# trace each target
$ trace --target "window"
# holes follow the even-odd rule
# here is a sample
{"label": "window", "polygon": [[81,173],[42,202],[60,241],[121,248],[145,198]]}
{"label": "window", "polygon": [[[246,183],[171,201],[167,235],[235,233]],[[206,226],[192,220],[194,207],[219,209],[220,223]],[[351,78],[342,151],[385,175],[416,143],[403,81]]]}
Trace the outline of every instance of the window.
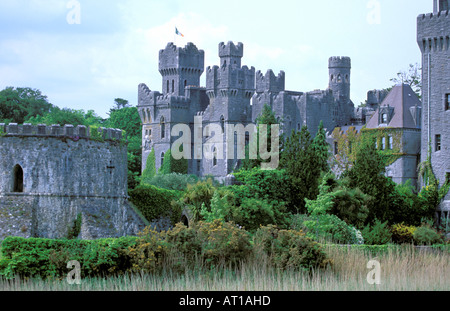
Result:
{"label": "window", "polygon": [[441,150],[441,135],[439,134],[438,133],[435,137],[435,150],[436,152]]}
{"label": "window", "polygon": [[388,122],[388,115],[387,113],[383,113],[382,116],[382,122],[383,124],[387,124]]}
{"label": "window", "polygon": [[381,150],[385,150],[386,148],[386,137],[382,137],[381,142]]}
{"label": "window", "polygon": [[388,138],[389,149],[392,150],[393,148],[393,138],[394,137],[390,136]]}
{"label": "window", "polygon": [[164,158],[165,154],[163,151],[161,154],[161,163],[160,167],[162,167],[164,163]]}
{"label": "window", "polygon": [[184,86],[186,89],[187,85],[187,80],[184,80]]}
{"label": "window", "polygon": [[20,165],[16,165],[13,171],[14,177],[13,192],[23,193],[23,170],[21,166]]}
{"label": "window", "polygon": [[220,124],[222,131],[222,133],[224,133],[225,127],[225,120],[223,116],[221,116],[220,120]]}
{"label": "window", "polygon": [[201,168],[201,160],[197,160],[197,172],[200,172]]}
{"label": "window", "polygon": [[170,91],[169,86],[169,80],[167,80],[167,93],[171,92]]}
{"label": "window", "polygon": [[448,111],[450,110],[450,94],[446,94],[445,97],[445,110]]}
{"label": "window", "polygon": [[338,146],[338,142],[334,142],[334,154],[337,155],[339,151]]}
{"label": "window", "polygon": [[172,93],[174,93],[174,80],[172,80]]}
{"label": "window", "polygon": [[217,164],[217,148],[214,147],[213,152],[213,166],[216,166]]}
{"label": "window", "polygon": [[161,139],[164,139],[165,137],[165,122],[164,117],[161,117],[160,123],[161,129]]}

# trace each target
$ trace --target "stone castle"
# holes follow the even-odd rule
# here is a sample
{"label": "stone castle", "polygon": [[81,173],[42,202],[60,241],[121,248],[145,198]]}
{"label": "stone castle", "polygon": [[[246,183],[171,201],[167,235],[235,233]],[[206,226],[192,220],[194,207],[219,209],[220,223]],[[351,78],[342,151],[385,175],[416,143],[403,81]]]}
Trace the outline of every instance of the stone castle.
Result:
{"label": "stone castle", "polygon": [[[142,122],[142,140],[143,170],[151,151],[155,150],[157,170],[161,165],[165,154],[177,138],[174,126],[185,123],[190,131],[192,146],[188,163],[188,173],[203,176],[210,175],[226,181],[228,177],[239,164],[240,159],[234,154],[227,154],[226,144],[231,141],[237,142],[236,134],[224,130],[227,125],[249,125],[255,122],[264,105],[268,104],[280,119],[282,132],[289,133],[306,125],[313,135],[321,120],[330,134],[336,128],[345,131],[351,129],[359,130],[364,126],[373,130],[389,128],[400,133],[401,157],[387,168],[387,173],[396,183],[411,179],[420,184],[416,169],[418,163],[427,159],[429,149],[434,172],[441,185],[450,178],[450,86],[449,37],[450,31],[449,0],[435,0],[433,13],[417,16],[417,42],[422,53],[422,103],[407,85],[397,85],[390,93],[374,90],[367,92],[367,106],[356,109],[350,98],[351,59],[347,57],[330,57],[329,62],[329,88],[308,92],[285,90],[285,72],[276,75],[270,69],[266,73],[241,65],[244,49],[242,43],[219,43],[220,66],[206,67],[206,87],[200,87],[200,77],[204,71],[204,52],[191,43],[182,48],[169,44],[159,54],[159,70],[162,76],[162,92],[152,91],[144,84],[140,84],[138,90],[138,109]],[[146,224],[128,201],[127,184],[127,149],[120,130],[102,128],[98,131],[81,126],[61,126],[0,124],[0,240],[7,236],[59,238],[65,237],[81,215],[79,238],[90,239],[137,234]],[[205,142],[205,128],[214,123],[222,130],[211,157],[196,157],[195,137]],[[450,206],[449,192],[437,210],[437,218],[449,218]],[[388,136],[379,140],[379,148],[390,148],[392,139]],[[330,149],[338,147],[329,135]],[[194,120],[201,120],[200,126]]]}
{"label": "stone castle", "polygon": [[[230,126],[254,124],[265,104],[270,105],[275,114],[282,122],[280,131],[286,133],[299,129],[305,125],[313,132],[317,130],[321,120],[328,129],[352,124],[355,120],[355,109],[350,97],[350,81],[351,61],[349,57],[330,57],[329,62],[329,89],[309,92],[285,91],[285,75],[283,71],[276,76],[271,69],[264,74],[253,67],[241,66],[244,48],[242,43],[219,43],[218,52],[221,65],[206,68],[206,87],[200,87],[200,77],[204,70],[204,52],[190,42],[183,48],[177,47],[172,43],[167,44],[166,49],[159,51],[159,70],[162,76],[162,92],[152,91],[144,84],[139,84],[138,107],[143,126],[143,149],[142,166],[145,170],[148,155],[154,148],[156,159],[155,167],[159,169],[166,153],[179,136],[171,136],[173,127],[178,124],[188,124],[191,133],[203,134],[209,124],[221,125],[223,135],[215,146],[220,154],[215,153],[212,158],[195,156],[194,136],[192,137],[191,155],[188,166],[188,173],[203,176],[207,175],[224,180],[239,164],[239,157],[227,154],[226,144],[230,139],[237,143],[237,137],[229,137],[225,127]],[[200,117],[202,121],[201,128],[197,129],[194,120]]]}

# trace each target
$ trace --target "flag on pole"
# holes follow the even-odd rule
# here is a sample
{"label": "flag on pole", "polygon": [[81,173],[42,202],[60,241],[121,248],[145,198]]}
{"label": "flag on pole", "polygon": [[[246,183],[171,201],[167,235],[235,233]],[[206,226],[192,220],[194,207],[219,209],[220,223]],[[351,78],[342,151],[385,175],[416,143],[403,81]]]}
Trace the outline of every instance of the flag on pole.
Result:
{"label": "flag on pole", "polygon": [[175,26],[175,31],[176,35],[180,35],[180,36],[184,37],[184,35],[178,31],[178,30]]}

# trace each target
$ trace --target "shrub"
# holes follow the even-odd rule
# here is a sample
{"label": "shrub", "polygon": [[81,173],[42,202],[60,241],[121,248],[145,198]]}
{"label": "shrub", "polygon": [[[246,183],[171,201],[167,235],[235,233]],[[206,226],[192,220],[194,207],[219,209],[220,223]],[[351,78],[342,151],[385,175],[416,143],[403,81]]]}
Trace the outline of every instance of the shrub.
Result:
{"label": "shrub", "polygon": [[312,217],[303,221],[303,228],[308,236],[314,239],[324,239],[330,241],[334,243],[349,244],[356,244],[363,243],[360,232],[353,227],[349,225],[344,221],[338,218],[337,216],[328,214],[325,214]]}
{"label": "shrub", "polygon": [[195,175],[190,175],[175,173],[168,174],[158,174],[151,178],[147,178],[145,181],[145,185],[152,185],[161,188],[171,190],[183,191],[186,190],[188,184],[195,184],[199,181],[199,177]]}
{"label": "shrub", "polygon": [[174,159],[171,154],[171,149],[169,149],[164,155],[163,165],[160,168],[158,173],[163,174],[169,174],[173,173],[186,174],[188,173],[188,160],[183,158],[178,160]]}
{"label": "shrub", "polygon": [[388,243],[391,241],[392,235],[387,221],[383,223],[377,219],[373,225],[368,224],[362,231],[362,234],[364,238],[365,244],[370,245],[383,245]]}
{"label": "shrub", "polygon": [[147,184],[149,180],[155,176],[156,174],[156,161],[155,150],[153,147],[152,149],[146,160],[146,165],[144,170],[142,174],[141,181],[142,184]]}
{"label": "shrub", "polygon": [[414,243],[417,245],[425,245],[438,244],[443,243],[444,240],[442,236],[432,228],[428,226],[420,226],[414,231],[413,235]]}
{"label": "shrub", "polygon": [[79,261],[81,265],[81,277],[96,276],[104,276],[123,273],[131,269],[131,263],[127,251],[128,247],[133,245],[137,242],[135,237],[125,237],[114,239],[102,239],[90,241],[84,240],[60,240],[33,238],[26,239],[19,237],[7,237],[2,244],[2,258],[0,264],[0,275],[10,279],[17,275],[26,278],[32,277],[51,278],[63,278],[67,276],[68,270],[66,265],[68,261],[73,260]]}
{"label": "shrub", "polygon": [[220,264],[229,264],[234,265],[247,258],[251,253],[250,234],[246,231],[239,228],[232,222],[223,222],[219,220],[216,220],[212,222],[205,222],[201,221],[195,224],[193,229],[197,231],[198,240],[202,241],[202,256],[206,263],[215,265]]}
{"label": "shrub", "polygon": [[292,230],[281,230],[272,225],[267,225],[259,228],[253,236],[253,240],[255,251],[255,255],[259,258],[263,254],[267,255],[272,264],[281,269],[295,269],[310,270],[314,268],[325,268],[331,261],[327,258],[326,254],[319,244],[308,237],[300,231]]}
{"label": "shrub", "polygon": [[201,216],[201,210],[203,204],[209,211],[211,204],[211,200],[217,188],[213,184],[213,179],[209,179],[205,181],[200,181],[193,185],[189,184],[188,183],[187,188],[181,200],[191,209],[192,215],[194,221],[200,220]]}
{"label": "shrub", "polygon": [[402,244],[405,243],[413,243],[413,235],[416,229],[416,227],[412,226],[408,226],[402,223],[398,224],[396,224],[392,226],[391,230],[392,234],[392,239],[394,243]]}
{"label": "shrub", "polygon": [[162,189],[149,185],[140,185],[129,192],[131,202],[135,205],[145,218],[150,222],[161,217],[170,217],[173,224],[177,223],[181,216],[181,208],[177,205],[171,203],[180,197],[180,193],[173,190]]}

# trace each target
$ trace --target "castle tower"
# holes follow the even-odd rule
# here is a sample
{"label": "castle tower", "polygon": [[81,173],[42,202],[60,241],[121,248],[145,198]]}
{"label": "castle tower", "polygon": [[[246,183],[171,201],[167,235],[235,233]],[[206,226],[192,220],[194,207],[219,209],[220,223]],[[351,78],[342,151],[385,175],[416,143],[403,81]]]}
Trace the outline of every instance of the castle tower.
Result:
{"label": "castle tower", "polygon": [[329,89],[331,89],[336,99],[340,101],[347,102],[350,98],[350,82],[351,60],[349,57],[331,57],[329,60]]}
{"label": "castle tower", "polygon": [[163,95],[169,95],[185,96],[185,88],[188,86],[200,86],[200,77],[204,70],[204,51],[199,49],[192,43],[188,43],[184,48],[178,47],[178,48],[172,43],[168,43],[165,49],[159,52],[159,70],[162,76],[162,87]]}
{"label": "castle tower", "polygon": [[[422,53],[422,99],[423,103],[422,114],[421,162],[427,159],[429,147],[431,150],[431,163],[436,177],[442,186],[445,181],[450,179],[450,82],[449,41],[450,31],[449,0],[444,0],[438,1],[434,0],[434,13],[424,14],[418,16],[417,21],[417,42]],[[438,222],[442,216],[448,219],[450,210],[450,193],[448,193],[438,209],[437,214]]]}
{"label": "castle tower", "polygon": [[[209,105],[204,114],[204,119],[211,123],[220,124],[224,131],[226,124],[241,124],[245,125],[251,122],[251,109],[250,100],[255,91],[255,67],[241,66],[241,59],[243,56],[243,44],[239,43],[236,45],[231,41],[226,44],[222,42],[219,45],[218,53],[220,58],[220,66],[207,67],[206,72],[206,93],[209,98]],[[227,155],[225,146],[227,139],[234,139],[234,137],[227,138],[225,133],[223,137],[223,155],[218,157],[218,161],[209,161],[205,159],[203,162],[203,173],[215,176],[227,176],[233,169],[236,164],[237,159],[235,155]]]}

